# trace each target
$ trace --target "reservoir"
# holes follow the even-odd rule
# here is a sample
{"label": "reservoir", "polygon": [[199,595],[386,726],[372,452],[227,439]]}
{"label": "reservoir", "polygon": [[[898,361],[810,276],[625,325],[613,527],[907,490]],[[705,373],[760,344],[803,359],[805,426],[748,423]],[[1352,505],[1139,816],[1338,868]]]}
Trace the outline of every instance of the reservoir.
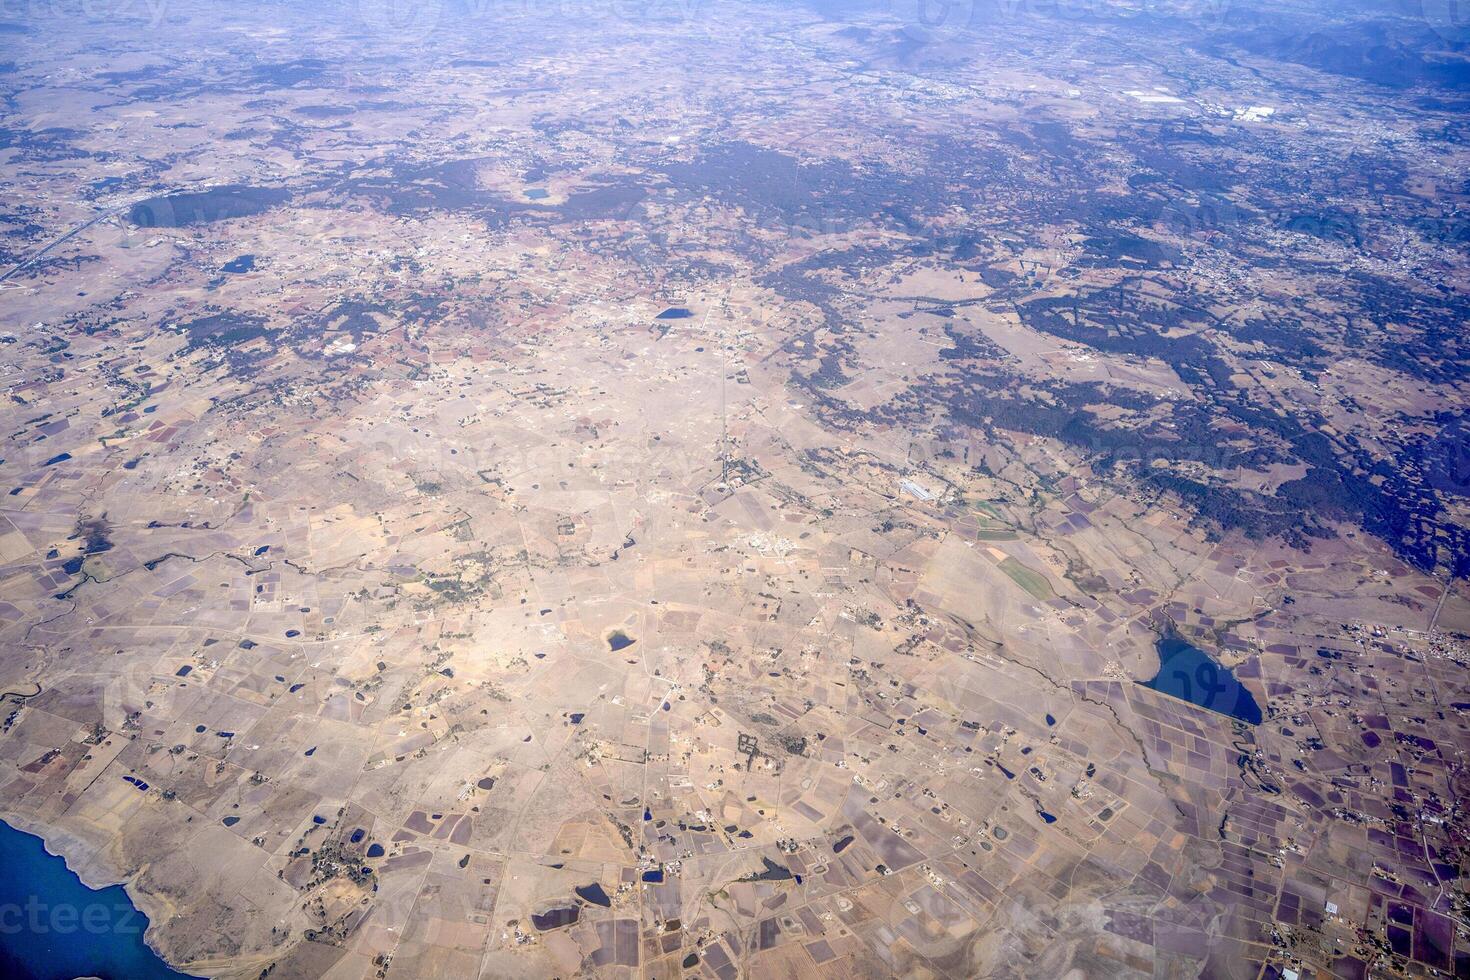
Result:
{"label": "reservoir", "polygon": [[1262,711],[1250,691],[1237,680],[1229,669],[1210,658],[1206,653],[1170,631],[1155,643],[1161,664],[1155,677],[1141,684],[1154,690],[1249,724],[1258,725],[1262,720]]}
{"label": "reservoir", "polygon": [[0,976],[25,980],[68,980],[75,977],[97,977],[103,980],[177,980],[188,976],[172,970],[143,940],[149,920],[133,906],[122,886],[115,885],[98,890],[90,889],[68,868],[62,858],[47,853],[40,838],[18,830],[0,820],[0,866],[6,870],[0,877]]}

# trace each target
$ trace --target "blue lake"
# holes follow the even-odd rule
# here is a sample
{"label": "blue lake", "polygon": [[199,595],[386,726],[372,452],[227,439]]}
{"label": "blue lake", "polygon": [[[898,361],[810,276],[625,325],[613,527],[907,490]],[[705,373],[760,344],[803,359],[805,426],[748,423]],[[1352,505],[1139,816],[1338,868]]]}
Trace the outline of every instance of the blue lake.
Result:
{"label": "blue lake", "polygon": [[1206,653],[1177,636],[1164,636],[1156,644],[1160,665],[1156,676],[1142,685],[1157,691],[1253,725],[1262,723],[1262,711],[1251,692],[1240,683],[1228,668],[1210,658]]}
{"label": "blue lake", "polygon": [[175,980],[188,976],[172,969],[143,941],[148,919],[135,909],[121,885],[93,891],[68,869],[63,859],[47,853],[40,838],[0,823],[0,939],[0,976],[17,980],[62,980],[90,976],[110,980]]}

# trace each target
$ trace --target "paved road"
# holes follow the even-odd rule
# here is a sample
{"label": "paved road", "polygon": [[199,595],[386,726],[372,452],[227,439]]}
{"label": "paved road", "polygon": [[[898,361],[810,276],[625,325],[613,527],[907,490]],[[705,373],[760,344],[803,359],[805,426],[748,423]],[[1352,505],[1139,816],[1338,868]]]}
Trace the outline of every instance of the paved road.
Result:
{"label": "paved road", "polygon": [[54,239],[0,276],[0,283],[4,282],[12,276],[33,264],[53,249],[92,226],[118,213],[131,209],[135,204],[130,203],[103,211],[91,219]]}

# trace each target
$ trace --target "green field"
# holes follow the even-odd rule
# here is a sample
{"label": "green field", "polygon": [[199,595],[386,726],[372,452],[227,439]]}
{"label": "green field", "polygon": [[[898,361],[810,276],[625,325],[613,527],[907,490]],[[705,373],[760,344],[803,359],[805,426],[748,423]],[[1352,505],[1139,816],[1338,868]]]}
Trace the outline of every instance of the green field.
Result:
{"label": "green field", "polygon": [[999,564],[1000,569],[1021,587],[1038,600],[1048,600],[1056,596],[1045,575],[1026,566],[1013,557],[1008,557]]}

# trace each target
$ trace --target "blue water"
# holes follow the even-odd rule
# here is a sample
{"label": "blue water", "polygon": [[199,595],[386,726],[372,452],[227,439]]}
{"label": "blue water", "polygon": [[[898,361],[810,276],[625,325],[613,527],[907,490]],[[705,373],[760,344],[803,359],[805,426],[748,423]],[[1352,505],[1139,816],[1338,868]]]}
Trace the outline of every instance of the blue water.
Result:
{"label": "blue water", "polygon": [[1239,682],[1228,668],[1211,659],[1206,653],[1176,636],[1164,636],[1157,642],[1156,647],[1160,660],[1160,666],[1156,676],[1142,685],[1157,691],[1253,725],[1262,723],[1262,711],[1250,691]]}
{"label": "blue water", "polygon": [[120,885],[92,891],[69,869],[62,858],[47,853],[40,838],[18,830],[0,820],[0,961],[0,977],[16,980],[70,980],[75,977],[93,976],[108,980],[175,980],[188,977],[171,969],[143,940],[149,920],[135,908]]}

